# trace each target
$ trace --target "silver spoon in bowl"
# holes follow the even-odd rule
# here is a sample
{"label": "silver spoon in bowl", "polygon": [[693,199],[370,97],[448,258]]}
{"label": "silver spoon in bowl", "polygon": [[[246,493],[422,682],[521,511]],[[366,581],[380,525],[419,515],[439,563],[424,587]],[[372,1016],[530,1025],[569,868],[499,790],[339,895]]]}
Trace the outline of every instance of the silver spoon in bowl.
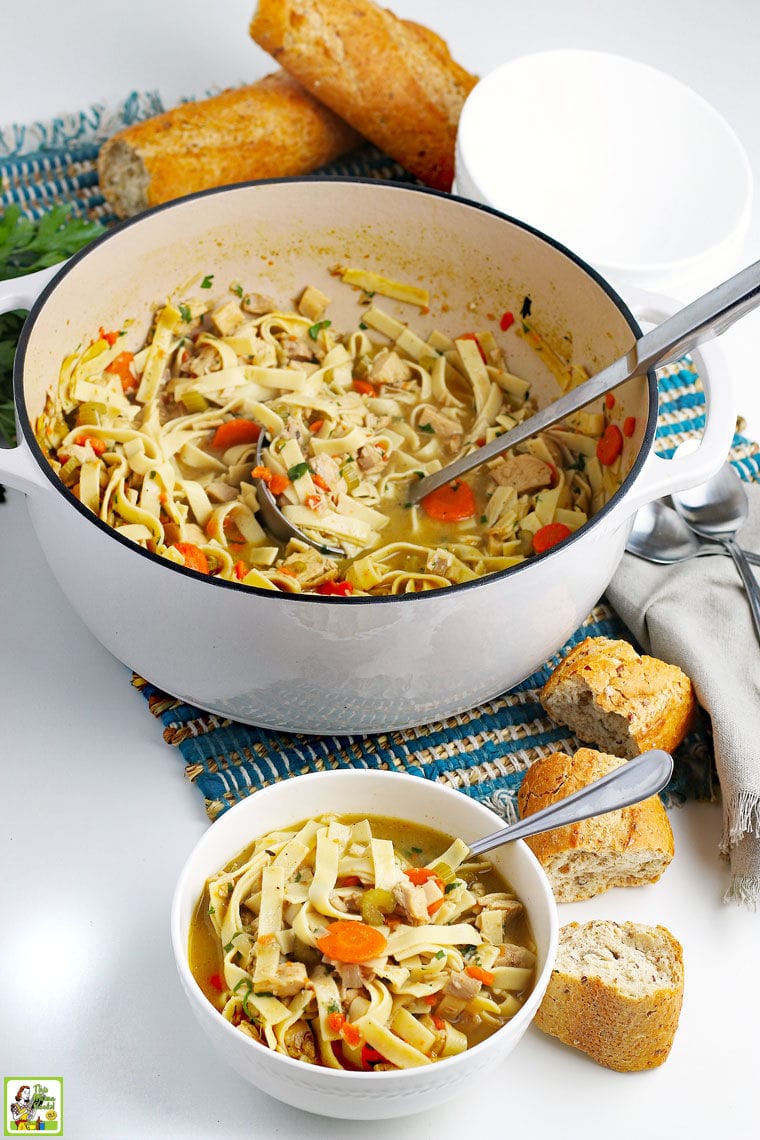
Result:
{"label": "silver spoon in bowl", "polygon": [[720,543],[733,559],[746,591],[757,636],[760,641],[760,586],[754,576],[744,551],[735,540],[735,535],[748,518],[749,506],[747,494],[740,478],[728,461],[712,478],[696,487],[674,494],[672,498],[675,509],[687,525],[699,536]]}
{"label": "silver spoon in bowl", "polygon": [[[725,556],[727,552],[724,547],[717,543],[704,541],[688,526],[676,511],[662,500],[656,500],[643,506],[637,511],[626,546],[629,553],[656,564],[670,565],[697,557],[718,555]],[[760,556],[744,551],[748,562],[760,566]]]}
{"label": "silver spoon in bowl", "polygon": [[[578,411],[633,378],[677,359],[686,352],[722,333],[737,320],[760,305],[760,261],[756,261],[638,338],[629,351],[598,373],[515,427],[443,468],[412,483],[406,488],[407,505],[419,503],[426,495]],[[263,524],[274,536],[283,540],[295,537],[328,554],[343,556],[345,552],[308,537],[284,516],[265,482],[256,480]],[[268,440],[263,430],[257,445],[257,464]]]}
{"label": "silver spoon in bowl", "polygon": [[651,750],[623,763],[611,772],[574,793],[521,820],[468,845],[471,855],[480,855],[507,842],[570,824],[632,805],[660,792],[671,778],[673,767],[672,756],[661,750]]}

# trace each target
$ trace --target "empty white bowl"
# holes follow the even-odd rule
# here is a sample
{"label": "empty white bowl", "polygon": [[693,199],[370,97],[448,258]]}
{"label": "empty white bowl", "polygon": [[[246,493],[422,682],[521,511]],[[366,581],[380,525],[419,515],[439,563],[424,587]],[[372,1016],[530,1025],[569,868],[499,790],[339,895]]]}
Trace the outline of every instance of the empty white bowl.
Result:
{"label": "empty white bowl", "polygon": [[738,268],[751,213],[752,173],[745,150],[729,124],[703,97],[673,77],[637,61],[605,53],[579,50],[559,50],[531,54],[505,63],[481,80],[468,97],[461,115],[457,139],[455,191],[528,223],[576,251],[623,291],[625,286],[692,297],[716,284]]}
{"label": "empty white bowl", "polygon": [[471,1097],[487,1073],[500,1066],[500,1079],[508,1089],[509,1069],[506,1058],[527,1030],[547,985],[556,952],[558,921],[554,896],[541,866],[523,841],[512,842],[488,854],[494,865],[506,877],[527,909],[537,949],[536,981],[532,992],[514,1018],[488,1038],[463,1053],[420,1068],[380,1072],[338,1071],[298,1061],[267,1049],[232,1026],[205,997],[189,969],[187,949],[190,920],[208,879],[258,836],[270,830],[328,812],[404,818],[471,842],[505,825],[502,818],[464,794],[419,777],[381,771],[347,770],[313,774],[289,779],[255,793],[223,815],[208,829],[187,860],[175,890],[171,920],[173,950],[182,985],[195,1015],[212,1044],[241,1076],[268,1094],[288,1104],[317,1114],[354,1119],[374,1119],[401,1116],[436,1106],[466,1090]]}

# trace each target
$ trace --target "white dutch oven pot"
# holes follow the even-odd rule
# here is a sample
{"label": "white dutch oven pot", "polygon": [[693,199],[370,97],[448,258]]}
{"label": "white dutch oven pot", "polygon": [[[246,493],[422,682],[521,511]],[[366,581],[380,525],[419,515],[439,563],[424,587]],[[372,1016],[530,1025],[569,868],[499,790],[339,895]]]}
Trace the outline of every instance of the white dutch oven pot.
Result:
{"label": "white dutch oven pot", "polygon": [[[425,723],[472,707],[519,683],[556,651],[583,621],[610,581],[624,550],[635,509],[656,497],[700,482],[718,470],[731,444],[735,415],[729,384],[714,344],[695,354],[707,397],[707,422],[700,448],[685,459],[666,461],[652,454],[657,415],[655,376],[638,377],[616,393],[616,414],[636,417],[636,429],[623,454],[623,485],[595,518],[560,546],[511,570],[442,591],[388,598],[340,598],[276,594],[209,578],[170,563],[121,538],[80,504],[52,473],[35,440],[33,426],[65,355],[103,327],[118,327],[133,317],[128,347],[138,347],[148,330],[152,311],[171,290],[199,274],[212,274],[221,294],[234,281],[289,302],[310,282],[335,299],[329,313],[336,329],[354,328],[362,314],[357,295],[329,274],[336,263],[361,266],[431,289],[430,314],[420,315],[381,297],[382,306],[424,333],[437,327],[452,334],[497,326],[502,311],[518,313],[529,296],[533,323],[550,341],[572,346],[573,359],[594,372],[628,350],[641,330],[623,302],[593,270],[552,240],[485,207],[427,190],[359,180],[305,179],[243,185],[186,198],[122,225],[65,264],[55,276],[48,271],[0,285],[2,309],[31,308],[16,354],[14,384],[20,445],[0,453],[0,480],[26,493],[29,513],[45,557],[68,600],[97,639],[120,660],[162,689],[202,708],[263,727],[318,733],[376,732]],[[558,394],[540,359],[517,338],[510,340],[509,368],[527,378],[541,404]]]}

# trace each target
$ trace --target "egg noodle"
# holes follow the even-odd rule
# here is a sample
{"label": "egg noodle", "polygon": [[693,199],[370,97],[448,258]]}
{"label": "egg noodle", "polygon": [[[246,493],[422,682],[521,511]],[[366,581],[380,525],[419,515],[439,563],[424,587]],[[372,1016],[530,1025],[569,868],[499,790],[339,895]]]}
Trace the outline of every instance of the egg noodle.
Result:
{"label": "egg noodle", "polygon": [[[231,581],[276,591],[348,594],[391,594],[436,589],[506,569],[562,540],[587,521],[619,484],[621,431],[600,413],[580,413],[569,423],[547,431],[411,507],[405,502],[407,484],[486,443],[535,412],[526,381],[507,369],[504,349],[490,329],[453,338],[435,330],[424,336],[377,305],[374,296],[384,293],[425,311],[427,292],[362,271],[347,269],[336,287],[359,289],[358,327],[343,333],[328,318],[330,298],[309,285],[292,312],[235,284],[226,298],[212,297],[213,277],[203,278],[195,296],[158,308],[146,344],[133,354],[124,348],[130,324],[99,336],[67,357],[35,428],[52,467],[83,505],[127,539],[178,564]],[[555,355],[525,320],[505,314],[502,341],[525,336],[565,388],[586,378],[586,372]],[[264,480],[285,515],[311,542],[274,540],[259,523],[257,489]],[[269,443],[256,464],[257,439],[264,430]],[[323,546],[337,548],[342,557],[329,557]],[[619,438],[603,449],[613,428]]]}
{"label": "egg noodle", "polygon": [[[391,839],[377,837],[377,821],[326,815],[261,837],[232,866],[210,879],[199,909],[212,924],[221,972],[212,976],[214,999],[224,1016],[243,1032],[274,1051],[333,1068],[390,1069],[425,1065],[463,1051],[498,1029],[520,1009],[535,980],[535,949],[521,903],[484,860],[470,857],[468,846],[456,838],[436,861],[414,866]],[[193,969],[192,926],[190,960]]]}

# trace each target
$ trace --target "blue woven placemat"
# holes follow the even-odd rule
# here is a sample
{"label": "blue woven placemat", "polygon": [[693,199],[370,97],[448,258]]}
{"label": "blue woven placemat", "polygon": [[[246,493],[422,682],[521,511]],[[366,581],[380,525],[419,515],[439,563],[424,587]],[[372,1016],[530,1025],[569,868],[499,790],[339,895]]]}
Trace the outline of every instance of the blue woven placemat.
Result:
{"label": "blue woven placemat", "polygon": [[[491,806],[507,820],[515,818],[517,790],[528,766],[538,757],[557,749],[574,751],[581,742],[548,719],[537,696],[552,669],[571,646],[589,635],[636,640],[603,599],[564,647],[521,685],[470,711],[433,724],[371,736],[315,736],[272,731],[224,719],[179,701],[134,674],[132,681],[162,725],[164,738],[184,763],[186,775],[203,795],[208,816],[213,819],[247,795],[276,781],[303,773],[346,767],[385,768],[443,782]],[[0,205],[17,204],[33,218],[60,203],[70,203],[75,212],[110,223],[113,219],[98,186],[96,162],[99,145],[122,126],[165,110],[157,92],[133,93],[114,108],[101,104],[49,121],[0,127]],[[687,357],[659,375],[660,405],[657,451],[668,458],[682,441],[699,434],[704,426],[704,402],[699,377]],[[668,804],[715,797],[717,790],[708,720],[706,716],[677,751],[675,773],[663,796]],[[323,168],[321,172],[380,178],[408,178],[401,167],[369,146]],[[737,433],[730,459],[743,479],[760,481],[760,447]]]}

